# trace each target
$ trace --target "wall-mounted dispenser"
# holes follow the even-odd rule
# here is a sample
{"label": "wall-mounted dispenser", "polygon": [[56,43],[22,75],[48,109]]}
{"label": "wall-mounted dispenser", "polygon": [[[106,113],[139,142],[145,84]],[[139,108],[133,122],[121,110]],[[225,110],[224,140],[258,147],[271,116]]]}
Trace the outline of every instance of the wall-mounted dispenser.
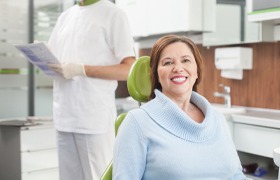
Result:
{"label": "wall-mounted dispenser", "polygon": [[242,80],[243,76],[243,71],[244,69],[248,70],[252,69],[253,65],[252,63],[253,61],[253,57],[252,48],[242,47],[228,47],[224,48],[216,48],[215,51],[215,65],[217,69],[221,69],[221,76],[225,78]]}

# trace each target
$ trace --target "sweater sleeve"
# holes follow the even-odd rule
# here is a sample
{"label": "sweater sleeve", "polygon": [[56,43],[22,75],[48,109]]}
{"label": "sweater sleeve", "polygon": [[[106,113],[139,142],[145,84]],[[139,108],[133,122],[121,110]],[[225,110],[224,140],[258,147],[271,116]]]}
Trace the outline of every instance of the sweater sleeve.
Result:
{"label": "sweater sleeve", "polygon": [[145,169],[146,162],[147,145],[146,141],[136,120],[132,113],[129,112],[126,116],[119,129],[116,139],[114,148],[113,163],[113,180],[141,180]]}

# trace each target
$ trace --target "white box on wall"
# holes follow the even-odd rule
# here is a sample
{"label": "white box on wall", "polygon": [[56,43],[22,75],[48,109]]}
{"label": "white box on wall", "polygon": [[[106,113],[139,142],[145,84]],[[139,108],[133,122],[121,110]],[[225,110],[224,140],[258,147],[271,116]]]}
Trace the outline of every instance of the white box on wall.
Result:
{"label": "white box on wall", "polygon": [[227,47],[225,48],[216,48],[215,51],[215,65],[217,69],[221,69],[221,76],[227,78],[232,79],[236,79],[241,80],[243,77],[243,69],[245,69],[249,70],[253,68],[253,52],[252,48],[244,47]]}
{"label": "white box on wall", "polygon": [[225,48],[216,48],[215,51],[215,65],[217,69],[252,69],[252,65],[253,59],[252,48],[242,47],[229,47]]}

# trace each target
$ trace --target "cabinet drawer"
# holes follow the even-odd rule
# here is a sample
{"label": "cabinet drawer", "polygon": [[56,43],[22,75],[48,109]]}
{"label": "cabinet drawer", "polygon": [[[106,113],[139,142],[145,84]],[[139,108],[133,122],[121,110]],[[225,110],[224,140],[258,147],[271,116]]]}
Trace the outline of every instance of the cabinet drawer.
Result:
{"label": "cabinet drawer", "polygon": [[42,170],[47,169],[57,168],[58,166],[58,162],[57,149],[52,149],[48,150],[31,152],[25,152],[21,153],[21,158],[22,172],[29,172]]}
{"label": "cabinet drawer", "polygon": [[245,152],[263,156],[271,158],[273,158],[273,149],[280,146],[280,129],[276,129],[263,127],[244,124],[235,123],[234,126],[233,131],[233,136],[235,144],[237,150]]}
{"label": "cabinet drawer", "polygon": [[58,168],[52,168],[54,169],[50,169],[39,171],[30,172],[22,173],[22,180],[59,180],[59,172]]}
{"label": "cabinet drawer", "polygon": [[56,132],[55,128],[51,127],[47,128],[39,128],[33,129],[21,130],[21,151],[33,151],[45,149],[56,148]]}

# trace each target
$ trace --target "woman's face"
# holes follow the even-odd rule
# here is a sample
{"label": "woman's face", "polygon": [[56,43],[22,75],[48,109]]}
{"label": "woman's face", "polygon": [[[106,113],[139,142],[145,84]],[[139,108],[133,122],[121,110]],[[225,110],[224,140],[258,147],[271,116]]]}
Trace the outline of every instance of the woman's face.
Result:
{"label": "woman's face", "polygon": [[175,43],[171,44],[164,48],[161,54],[158,66],[158,71],[159,81],[162,87],[162,93],[169,97],[176,97],[188,94],[188,92],[191,93],[194,84],[197,78],[198,78],[196,61],[190,48],[184,43],[180,42]]}

